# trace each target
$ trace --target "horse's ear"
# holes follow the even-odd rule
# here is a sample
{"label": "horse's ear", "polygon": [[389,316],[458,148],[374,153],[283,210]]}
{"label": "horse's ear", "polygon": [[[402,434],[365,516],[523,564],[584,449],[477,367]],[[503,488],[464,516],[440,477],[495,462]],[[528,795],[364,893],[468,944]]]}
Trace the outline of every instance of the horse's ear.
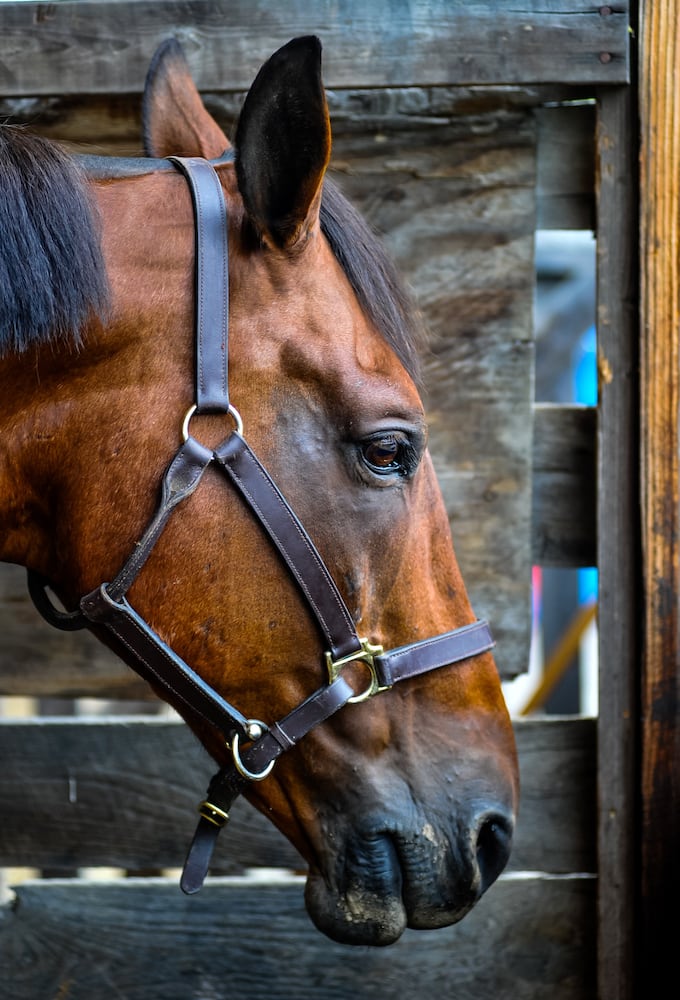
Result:
{"label": "horse's ear", "polygon": [[169,39],[158,48],[148,69],[143,98],[142,121],[145,155],[159,157],[171,155],[197,156],[216,159],[230,146],[225,134],[205,108],[192,77],[181,46],[175,39]]}
{"label": "horse's ear", "polygon": [[330,125],[326,100],[321,78],[321,44],[315,36],[294,39],[275,53],[260,70],[245,100],[236,131],[236,169],[239,187],[250,220],[265,243],[280,248],[289,248],[307,234],[318,218],[323,178],[330,155]]}

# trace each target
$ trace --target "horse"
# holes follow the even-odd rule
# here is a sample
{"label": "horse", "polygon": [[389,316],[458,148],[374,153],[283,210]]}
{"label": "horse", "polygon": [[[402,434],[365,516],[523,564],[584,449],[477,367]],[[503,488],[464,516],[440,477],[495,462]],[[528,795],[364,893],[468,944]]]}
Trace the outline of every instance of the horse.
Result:
{"label": "horse", "polygon": [[[26,566],[39,610],[61,627],[89,627],[181,714],[219,767],[217,784],[200,807],[204,833],[228,818],[220,803],[242,792],[289,838],[309,865],[304,898],[312,921],[329,937],[348,944],[389,945],[409,928],[438,928],[462,919],[508,862],[518,803],[518,770],[514,739],[486,627],[474,617],[455,556],[447,517],[428,448],[418,365],[422,349],[418,316],[378,238],[326,175],[332,141],[317,38],[295,38],[264,63],[246,96],[232,143],[206,110],[177,41],[164,42],[150,64],[143,101],[144,158],[79,158],[21,127],[0,125],[0,428],[0,559]],[[195,342],[198,302],[205,313],[206,361]],[[207,189],[188,176],[203,169]],[[198,240],[199,222],[212,233]]]}

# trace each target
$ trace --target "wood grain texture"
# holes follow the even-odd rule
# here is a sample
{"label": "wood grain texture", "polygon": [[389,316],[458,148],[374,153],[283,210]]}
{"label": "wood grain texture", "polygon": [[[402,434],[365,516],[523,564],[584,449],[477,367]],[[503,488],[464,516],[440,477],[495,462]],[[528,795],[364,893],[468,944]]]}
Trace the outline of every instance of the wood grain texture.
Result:
{"label": "wood grain texture", "polygon": [[0,564],[0,695],[122,698],[131,699],[156,699],[148,685],[91,634],[84,631],[66,633],[53,628],[42,619],[31,602],[27,592],[25,569],[14,565]]}
{"label": "wood grain texture", "polygon": [[79,2],[0,4],[0,95],[48,95],[60,89],[71,94],[141,92],[149,60],[158,44],[172,34],[182,42],[201,89],[239,90],[248,87],[261,63],[278,47],[296,35],[318,33],[326,49],[325,76],[330,87],[513,83],[624,83],[628,77],[628,3],[609,6],[607,16],[585,0],[524,0],[520,4],[506,0],[488,0],[471,5],[461,0],[374,0],[343,0],[342,4],[321,0],[312,6],[302,0],[275,3],[270,0],[182,0]]}
{"label": "wood grain texture", "polygon": [[677,927],[677,902],[680,891],[680,618],[678,606],[680,546],[680,423],[680,107],[677,100],[677,82],[680,77],[680,10],[672,0],[641,3],[641,25],[639,97],[642,140],[640,162],[641,378],[642,393],[642,510],[644,598],[644,648],[641,687],[641,851],[640,980],[663,983],[676,969]]}
{"label": "wood grain texture", "polygon": [[253,885],[238,879],[210,880],[198,896],[187,897],[165,880],[102,883],[28,882],[18,888],[15,902],[0,909],[0,964],[6,997],[17,1000],[53,997],[71,1000],[161,1000],[201,1000],[244,996],[252,1000],[348,1000],[373,1000],[377,997],[409,998],[418,995],[458,1000],[594,1000],[594,879],[536,877],[499,881],[460,925],[436,931],[408,932],[391,948],[355,948],[335,944],[316,932],[303,908],[301,882]]}
{"label": "wood grain texture", "polygon": [[532,558],[535,565],[559,567],[572,566],[580,567],[597,565],[596,489],[597,475],[596,446],[597,424],[597,410],[593,407],[550,404],[534,404],[532,517]]}
{"label": "wood grain texture", "polygon": [[538,108],[535,113],[538,127],[538,167],[537,174],[538,196],[537,229],[566,229],[594,230],[596,224],[594,190],[595,151],[594,146],[595,122],[595,102]]}
{"label": "wood grain texture", "polygon": [[633,96],[627,90],[604,91],[599,97],[597,146],[598,170],[597,313],[599,389],[598,460],[599,677],[598,760],[599,923],[598,938],[599,985],[601,1000],[631,1000],[636,994],[633,976],[634,956],[636,791],[635,787],[637,702],[636,689],[640,653],[639,632],[639,510],[637,494],[638,473],[637,316],[635,185],[636,171]]}
{"label": "wood grain texture", "polygon": [[[0,866],[28,866],[55,870],[108,865],[134,870],[181,866],[195,825],[197,807],[215,767],[187,728],[179,722],[137,718],[124,720],[37,720],[0,722],[0,816]],[[510,865],[516,870],[538,870],[556,873],[595,871],[595,726],[593,720],[524,720],[516,723],[523,801]],[[272,825],[242,799],[234,807],[230,824],[220,836],[214,869],[225,874],[256,866],[306,868],[300,857]]]}

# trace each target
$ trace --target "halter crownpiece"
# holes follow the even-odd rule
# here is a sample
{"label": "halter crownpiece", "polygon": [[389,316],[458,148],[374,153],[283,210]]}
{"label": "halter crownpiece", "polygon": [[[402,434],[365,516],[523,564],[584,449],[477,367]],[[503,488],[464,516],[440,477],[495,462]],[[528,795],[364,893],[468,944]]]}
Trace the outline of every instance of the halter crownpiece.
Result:
{"label": "halter crownpiece", "polygon": [[[62,612],[55,608],[46,594],[47,581],[29,570],[29,592],[40,613],[54,626],[70,630],[94,624],[105,626],[125,648],[135,670],[182,708],[183,714],[212,727],[231,750],[231,760],[212,777],[205,800],[199,806],[200,819],[187,857],[180,885],[189,894],[199,890],[207,873],[219,830],[228,821],[231,804],[251,782],[266,779],[279,756],[348,703],[366,700],[401,681],[484,653],[495,645],[487,622],[481,621],[385,652],[382,647],[358,636],[350,612],[309,535],[244,438],[241,417],[230,402],[228,388],[228,256],[226,204],[213,162],[197,158],[170,157],[171,164],[182,172],[190,186],[196,226],[196,401],[182,422],[183,441],[163,477],[160,503],[144,534],[117,576],[82,598],[78,612]],[[269,725],[243,716],[171,649],[125,599],[175,508],[196,490],[209,464],[221,470],[249,506],[280,555],[307,602],[324,639],[327,681],[282,719]],[[229,434],[214,450],[205,447],[189,434],[192,413],[227,413],[234,424]],[[365,667],[366,683],[357,692],[344,675],[346,666],[357,663]],[[229,150],[217,163],[234,159]]]}

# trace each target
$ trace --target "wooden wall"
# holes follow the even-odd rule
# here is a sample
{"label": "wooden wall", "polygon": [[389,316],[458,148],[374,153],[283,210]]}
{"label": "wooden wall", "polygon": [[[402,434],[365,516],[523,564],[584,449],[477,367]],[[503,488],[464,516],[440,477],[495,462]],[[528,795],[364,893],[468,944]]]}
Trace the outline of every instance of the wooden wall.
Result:
{"label": "wooden wall", "polygon": [[[457,1],[315,3],[247,2],[91,2],[0,4],[0,113],[79,149],[128,154],[139,151],[139,92],[155,44],[172,33],[181,39],[210,110],[230,131],[246,88],[262,60],[292,35],[313,31],[321,35],[334,132],[333,173],[384,236],[417,295],[433,335],[425,373],[433,447],[460,559],[478,613],[490,617],[499,638],[498,662],[506,677],[525,669],[528,650],[530,565],[581,566],[600,561],[611,581],[613,544],[604,542],[601,454],[614,446],[621,401],[607,402],[608,423],[594,409],[533,404],[532,308],[534,228],[591,228],[598,215],[598,239],[605,250],[614,198],[619,132],[612,129],[611,96],[625,92],[629,74],[628,4],[600,8],[582,1],[470,4]],[[603,1000],[628,1000],[625,957],[610,957],[614,932],[597,932],[597,815],[608,773],[598,762],[594,720],[518,721],[523,803],[511,868],[462,924],[437,932],[411,933],[385,952],[332,945],[312,928],[303,910],[300,877],[289,874],[254,884],[244,873],[256,865],[296,871],[300,860],[260,816],[244,805],[222,837],[214,878],[196,900],[182,897],[174,881],[126,879],[99,885],[83,879],[24,882],[0,912],[0,964],[14,1000],[38,996],[180,998],[232,995],[333,998],[386,992],[404,998],[416,987],[453,1000],[493,997],[563,1000],[598,996],[597,963],[609,954]],[[180,865],[210,766],[183,726],[163,719],[38,719],[0,723],[0,866],[28,865],[55,873],[111,864],[133,872]],[[27,607],[21,570],[0,566],[0,693],[144,698],[144,686],[87,636],[54,633]],[[623,787],[622,727],[616,720],[607,733],[613,789]],[[617,278],[607,286],[605,330],[623,296]],[[604,664],[623,662],[624,627]],[[610,890],[609,907],[626,898]],[[596,165],[609,164],[596,186]]]}

